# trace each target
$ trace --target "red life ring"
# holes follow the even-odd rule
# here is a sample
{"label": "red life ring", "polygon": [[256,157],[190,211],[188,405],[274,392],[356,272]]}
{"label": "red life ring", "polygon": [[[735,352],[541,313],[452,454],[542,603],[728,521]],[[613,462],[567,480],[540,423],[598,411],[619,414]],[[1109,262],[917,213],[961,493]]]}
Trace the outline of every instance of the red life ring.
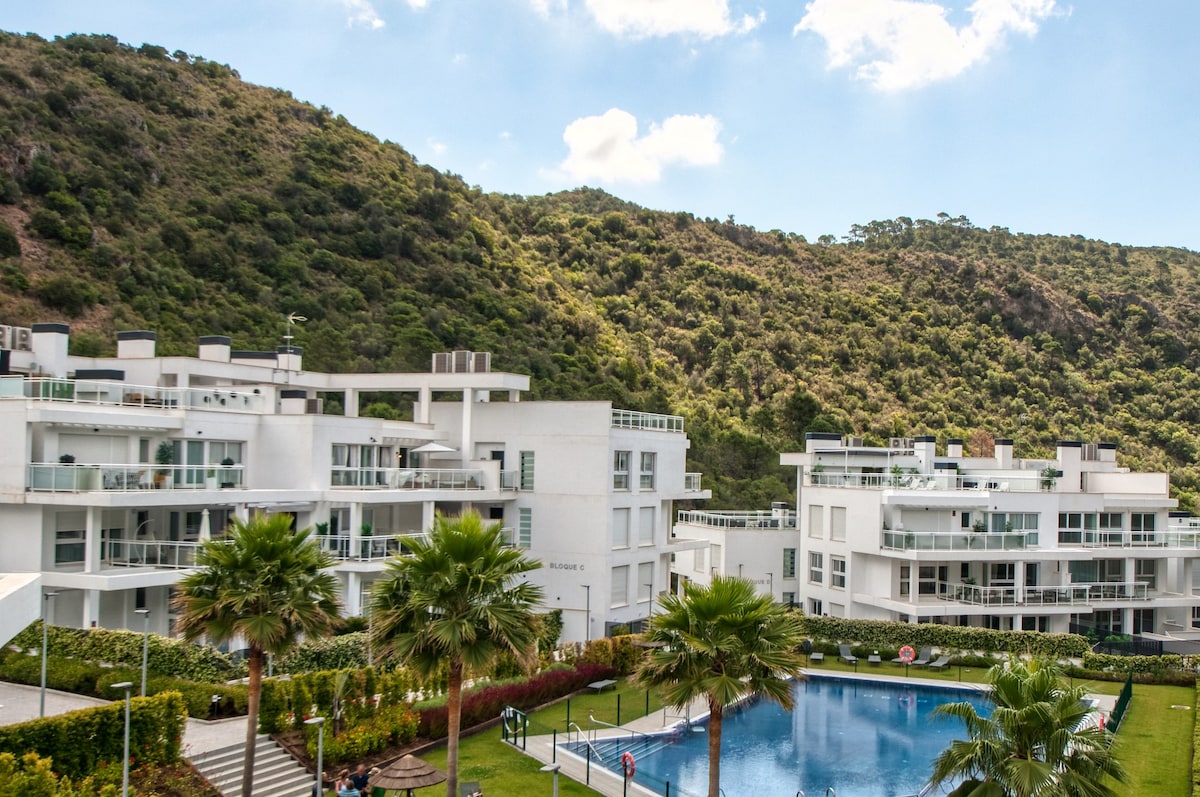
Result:
{"label": "red life ring", "polygon": [[634,776],[635,768],[635,760],[633,755],[628,751],[621,754],[621,764],[623,773],[625,778],[629,779]]}
{"label": "red life ring", "polygon": [[910,645],[905,645],[899,649],[898,656],[904,664],[911,663],[915,658],[915,650]]}

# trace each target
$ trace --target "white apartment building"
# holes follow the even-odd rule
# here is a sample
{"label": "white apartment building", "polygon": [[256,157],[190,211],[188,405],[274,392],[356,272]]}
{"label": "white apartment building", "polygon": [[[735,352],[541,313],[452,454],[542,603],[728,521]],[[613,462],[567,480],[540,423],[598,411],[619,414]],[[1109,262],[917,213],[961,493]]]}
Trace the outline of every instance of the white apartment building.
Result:
{"label": "white apartment building", "polygon": [[[546,609],[564,609],[564,640],[580,640],[603,633],[611,624],[636,622],[649,614],[653,592],[667,587],[671,554],[680,546],[669,533],[674,500],[707,498],[698,474],[685,474],[687,442],[681,417],[616,410],[608,402],[521,402],[529,377],[491,370],[490,354],[467,352],[435,354],[431,373],[340,374],[305,371],[299,347],[283,346],[274,352],[236,351],[223,335],[200,338],[197,357],[159,357],[154,332],[119,332],[116,358],[69,356],[69,327],[42,323],[30,329],[0,327],[0,434],[6,442],[0,457],[0,602],[18,631],[43,608],[54,624],[144,629],[138,609],[149,609],[149,630],[171,633],[171,589],[191,566],[201,540],[220,535],[230,520],[261,511],[289,513],[299,528],[314,526],[322,546],[334,559],[346,614],[361,614],[371,585],[407,536],[425,532],[438,512],[451,516],[471,507],[510,530],[511,541],[545,563],[530,579],[546,587]],[[412,421],[359,417],[359,405],[382,394],[400,394],[412,402]],[[342,414],[325,413],[325,403],[341,405]]]}
{"label": "white apartment building", "polygon": [[781,463],[797,467],[798,492],[794,511],[778,508],[772,513],[681,512],[676,533],[707,540],[710,549],[676,561],[676,572],[696,579],[713,572],[742,573],[768,587],[777,599],[798,603],[810,614],[1060,632],[1082,628],[1193,639],[1200,633],[1200,599],[1193,587],[1196,561],[1200,556],[1200,524],[1176,511],[1165,473],[1134,473],[1117,465],[1114,443],[1059,442],[1054,460],[1015,458],[1012,439],[996,439],[993,457],[965,457],[962,441],[951,439],[940,456],[933,436],[893,439],[888,447],[864,446],[861,440],[826,434],[808,434],[804,453],[782,453]]}

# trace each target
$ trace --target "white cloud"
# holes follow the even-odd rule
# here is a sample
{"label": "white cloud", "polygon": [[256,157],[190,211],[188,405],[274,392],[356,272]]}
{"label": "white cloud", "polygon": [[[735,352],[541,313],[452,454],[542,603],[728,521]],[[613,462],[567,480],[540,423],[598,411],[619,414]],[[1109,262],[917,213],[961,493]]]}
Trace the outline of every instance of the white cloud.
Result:
{"label": "white cloud", "polygon": [[[707,39],[734,33],[746,33],[765,21],[765,12],[760,11],[756,16],[744,15],[738,19],[732,19],[727,0],[585,0],[586,7],[601,28],[617,36],[638,39],[682,34]],[[546,11],[549,4],[565,6],[565,0],[531,0],[536,8]]]}
{"label": "white cloud", "polygon": [[1038,31],[1039,23],[1054,11],[1054,0],[977,0],[966,9],[971,22],[957,28],[947,20],[947,9],[938,3],[915,0],[814,0],[806,5],[806,13],[793,30],[794,36],[809,30],[825,39],[830,68],[855,66],[855,76],[885,91],[902,90],[957,76],[1001,46],[1010,30],[1032,36]]}
{"label": "white cloud", "polygon": [[414,9],[422,9],[428,6],[430,0],[406,0],[409,6]]}
{"label": "white cloud", "polygon": [[445,153],[447,149],[447,145],[431,137],[426,140],[427,146],[434,156],[439,156]]}
{"label": "white cloud", "polygon": [[530,0],[530,4],[536,13],[544,17],[549,17],[555,11],[565,11],[567,7],[567,0]]}
{"label": "white cloud", "polygon": [[645,135],[638,137],[638,122],[632,114],[614,107],[602,115],[579,118],[569,124],[562,135],[570,151],[560,167],[570,178],[582,182],[596,180],[602,183],[634,182],[654,182],[660,179],[663,167],[673,164],[709,166],[719,163],[724,151],[718,139],[721,123],[711,115],[678,115],[669,117],[660,124],[652,124]]}
{"label": "white cloud", "polygon": [[467,54],[459,52],[453,55],[451,59],[451,63],[455,65],[459,65],[465,63],[467,59]]}
{"label": "white cloud", "polygon": [[352,27],[360,24],[373,30],[384,27],[385,23],[369,0],[341,0],[342,4],[349,13],[347,20],[347,26]]}

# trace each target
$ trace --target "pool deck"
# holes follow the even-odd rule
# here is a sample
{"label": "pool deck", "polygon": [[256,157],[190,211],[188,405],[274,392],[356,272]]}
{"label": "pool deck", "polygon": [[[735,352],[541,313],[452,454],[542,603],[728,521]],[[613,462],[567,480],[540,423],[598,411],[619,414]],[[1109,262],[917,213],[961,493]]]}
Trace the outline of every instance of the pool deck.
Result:
{"label": "pool deck", "polygon": [[[687,723],[704,720],[708,715],[707,700],[699,699],[690,704],[684,712],[673,709],[662,709],[618,727],[598,727],[587,731],[590,738],[599,740],[668,733]],[[657,793],[631,781],[626,788],[621,777],[600,765],[592,765],[575,755],[560,752],[556,761],[561,767],[559,774],[586,785],[594,792],[611,797],[656,797]],[[944,678],[900,677],[868,672],[825,671],[819,668],[808,668],[803,673],[816,679],[824,678],[895,683],[906,683],[976,692],[988,691],[987,685],[961,682]],[[530,736],[524,753],[545,765],[555,760],[552,736]],[[1098,709],[1107,716],[1115,708],[1116,696],[1090,694]],[[565,741],[565,735],[558,740]]]}

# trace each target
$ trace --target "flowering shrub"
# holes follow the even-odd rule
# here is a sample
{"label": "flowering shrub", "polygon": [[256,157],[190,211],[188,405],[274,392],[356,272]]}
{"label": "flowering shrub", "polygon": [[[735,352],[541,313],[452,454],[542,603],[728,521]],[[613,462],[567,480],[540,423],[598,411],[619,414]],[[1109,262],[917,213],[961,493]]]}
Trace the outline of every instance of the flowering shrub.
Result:
{"label": "flowering shrub", "polygon": [[[407,744],[417,737],[418,716],[404,705],[380,708],[371,718],[333,737],[329,734],[325,735],[323,756],[332,764],[357,762],[370,755],[381,751],[391,746]],[[318,731],[310,726],[306,732],[306,742],[309,755],[315,760],[317,754]]]}

